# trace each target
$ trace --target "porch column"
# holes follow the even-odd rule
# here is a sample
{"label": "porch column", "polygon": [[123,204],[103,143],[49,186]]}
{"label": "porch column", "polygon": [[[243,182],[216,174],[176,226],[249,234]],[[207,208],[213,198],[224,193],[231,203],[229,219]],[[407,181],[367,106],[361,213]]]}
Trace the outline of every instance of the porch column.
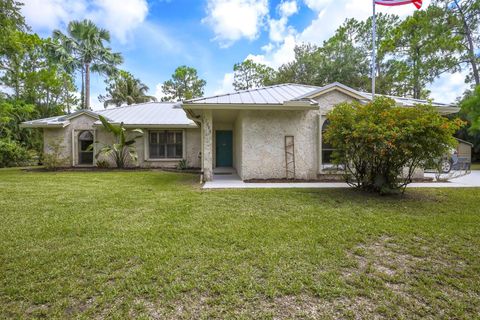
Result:
{"label": "porch column", "polygon": [[203,181],[211,181],[213,178],[213,127],[212,110],[203,110],[202,122],[203,154],[202,159],[203,177]]}
{"label": "porch column", "polygon": [[318,131],[317,142],[317,174],[321,174],[323,170],[322,169],[322,128],[323,122],[322,115],[320,114],[318,115],[317,124]]}

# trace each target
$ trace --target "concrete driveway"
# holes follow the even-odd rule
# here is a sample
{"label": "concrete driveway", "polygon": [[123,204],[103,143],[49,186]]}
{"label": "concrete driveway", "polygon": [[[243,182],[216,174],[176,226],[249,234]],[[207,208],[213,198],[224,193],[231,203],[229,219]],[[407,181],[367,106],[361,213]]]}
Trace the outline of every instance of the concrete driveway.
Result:
{"label": "concrete driveway", "polygon": [[[446,183],[447,185],[452,184],[469,187],[480,187],[480,170],[474,170],[469,173],[469,174],[450,179],[448,183]],[[426,173],[425,176],[435,178],[435,174],[431,173]],[[443,175],[441,176],[445,176],[447,175]]]}
{"label": "concrete driveway", "polygon": [[[277,183],[246,183],[240,180],[239,176],[235,174],[229,175],[214,175],[214,181],[206,182],[203,187],[205,189],[240,189],[263,188],[346,188],[350,187],[346,183],[318,182],[310,182],[300,183],[302,182],[285,183],[281,182]],[[448,182],[437,182],[415,183],[410,184],[408,187],[423,188],[437,188],[480,187],[480,171],[471,171],[471,173],[467,175],[455,178]],[[436,174],[430,173],[426,173],[425,176],[434,178]]]}

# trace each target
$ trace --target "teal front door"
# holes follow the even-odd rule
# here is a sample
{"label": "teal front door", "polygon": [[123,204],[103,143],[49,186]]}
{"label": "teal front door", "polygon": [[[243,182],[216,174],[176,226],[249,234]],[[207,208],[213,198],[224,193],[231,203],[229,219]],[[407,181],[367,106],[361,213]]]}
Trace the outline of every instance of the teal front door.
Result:
{"label": "teal front door", "polygon": [[232,167],[233,164],[232,131],[216,131],[216,167]]}

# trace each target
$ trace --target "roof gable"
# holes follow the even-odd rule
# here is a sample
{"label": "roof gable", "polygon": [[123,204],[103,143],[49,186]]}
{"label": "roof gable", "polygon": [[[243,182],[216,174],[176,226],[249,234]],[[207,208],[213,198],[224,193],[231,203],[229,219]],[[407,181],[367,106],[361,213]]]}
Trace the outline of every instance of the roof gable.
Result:
{"label": "roof gable", "polygon": [[95,119],[99,119],[99,117],[97,113],[93,111],[89,110],[79,110],[75,112],[64,116],[63,117],[64,120],[69,120],[73,119],[82,115],[86,115],[90,117]]}
{"label": "roof gable", "polygon": [[307,98],[310,99],[314,99],[322,95],[335,90],[339,91],[355,99],[360,100],[364,100],[368,99],[367,97],[360,92],[352,88],[342,84],[338,82],[335,82],[322,87],[317,87],[317,89],[304,95],[304,96],[299,97],[296,99],[303,99]]}

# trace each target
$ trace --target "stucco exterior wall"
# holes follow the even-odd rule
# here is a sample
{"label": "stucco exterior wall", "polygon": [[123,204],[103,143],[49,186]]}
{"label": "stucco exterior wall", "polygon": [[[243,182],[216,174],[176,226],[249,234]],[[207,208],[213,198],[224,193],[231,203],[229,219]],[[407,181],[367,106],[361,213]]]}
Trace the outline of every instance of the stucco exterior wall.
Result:
{"label": "stucco exterior wall", "polygon": [[196,168],[201,168],[201,145],[200,128],[195,128],[193,129],[185,129],[186,134],[186,138],[185,140],[186,144],[185,148],[186,154],[186,159],[189,166]]}
{"label": "stucco exterior wall", "polygon": [[[240,150],[240,170],[237,164],[237,172],[243,180],[256,179],[281,179],[286,178],[285,147],[285,136],[290,135],[294,137],[295,169],[295,179],[316,179],[321,170],[321,127],[326,119],[325,115],[336,105],[340,103],[353,101],[354,99],[339,91],[333,91],[325,94],[317,99],[319,106],[319,110],[301,111],[242,111],[235,124],[237,141],[241,141],[240,146],[236,145],[235,148]],[[241,133],[236,127],[242,127]]]}
{"label": "stucco exterior wall", "polygon": [[202,143],[202,163],[203,181],[211,181],[213,178],[213,152],[214,154],[213,145],[213,121],[212,110],[204,110],[202,116],[202,129],[201,133]]}
{"label": "stucco exterior wall", "polygon": [[334,108],[337,104],[345,102],[351,102],[355,101],[355,99],[341,92],[337,91],[330,91],[314,99],[314,100],[318,102],[319,106],[320,114],[325,115]]}
{"label": "stucco exterior wall", "polygon": [[285,149],[285,136],[288,135],[294,136],[295,152],[295,177],[298,179],[315,179],[317,174],[316,169],[316,152],[317,148],[316,141],[317,128],[315,120],[317,111],[245,111],[243,121],[242,171],[241,178],[245,180],[254,179],[272,179],[286,178]]}
{"label": "stucco exterior wall", "polygon": [[234,137],[234,166],[239,176],[242,177],[243,173],[243,127],[244,123],[243,121],[244,115],[242,110],[237,116],[236,120],[235,120],[233,133]]}

